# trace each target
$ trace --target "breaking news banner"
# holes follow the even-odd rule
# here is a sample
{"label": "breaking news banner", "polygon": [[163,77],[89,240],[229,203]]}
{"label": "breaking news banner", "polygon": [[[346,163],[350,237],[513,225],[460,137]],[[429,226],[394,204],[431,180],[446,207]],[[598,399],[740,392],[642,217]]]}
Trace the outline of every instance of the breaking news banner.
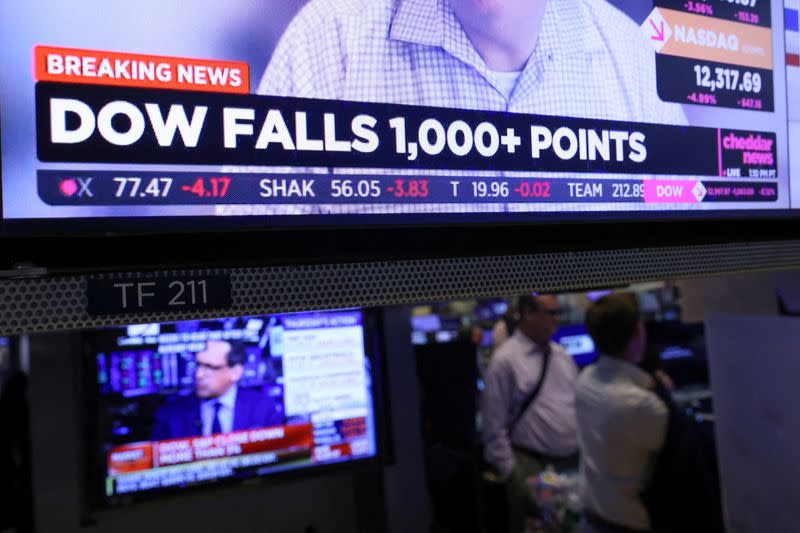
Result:
{"label": "breaking news banner", "polygon": [[206,460],[259,453],[304,450],[310,458],[314,442],[312,424],[300,424],[298,425],[264,428],[200,437],[130,444],[114,448],[108,453],[108,470],[110,475],[114,475]]}
{"label": "breaking news banner", "polygon": [[245,94],[249,92],[249,67],[246,63],[215,60],[181,58],[119,52],[99,51],[37,45],[34,49],[35,79],[39,81],[115,86],[172,89],[178,90],[240,93]]}
{"label": "breaking news banner", "polygon": [[363,454],[365,446],[361,441],[367,438],[366,419],[359,418],[340,421],[337,426],[344,441],[333,444],[315,444],[315,431],[312,424],[298,424],[256,429],[199,437],[127,444],[115,447],[108,452],[108,474],[114,485],[113,493],[120,494],[233,477],[238,470],[290,462],[304,462],[308,463],[325,462]]}
{"label": "breaking news banner", "polygon": [[38,82],[36,88],[37,144],[39,161],[48,162],[283,166],[562,172],[710,176],[777,177],[776,133],[770,132],[664,125],[414,106],[171,90],[128,88]]}

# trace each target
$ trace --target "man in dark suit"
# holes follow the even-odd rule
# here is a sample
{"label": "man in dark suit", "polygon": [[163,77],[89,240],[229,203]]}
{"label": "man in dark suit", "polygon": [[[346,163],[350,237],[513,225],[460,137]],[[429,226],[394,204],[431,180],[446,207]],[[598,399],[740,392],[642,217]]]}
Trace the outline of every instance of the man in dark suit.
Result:
{"label": "man in dark suit", "polygon": [[243,373],[246,354],[240,343],[215,340],[207,342],[206,350],[196,353],[195,394],[191,396],[170,396],[156,413],[152,433],[152,440],[161,440],[212,435],[220,433],[281,425],[284,421],[282,405],[260,389],[239,388],[238,383]]}

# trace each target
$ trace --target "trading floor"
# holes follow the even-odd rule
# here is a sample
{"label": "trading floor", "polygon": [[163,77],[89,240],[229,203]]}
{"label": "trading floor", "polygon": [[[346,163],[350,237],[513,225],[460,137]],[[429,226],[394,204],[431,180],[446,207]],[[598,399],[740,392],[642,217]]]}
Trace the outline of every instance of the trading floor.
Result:
{"label": "trading floor", "polygon": [[[622,520],[636,520],[638,509],[687,531],[738,531],[737,521],[752,519],[741,509],[721,504],[754,495],[735,481],[758,470],[778,487],[790,472],[774,470],[782,444],[755,441],[739,444],[759,454],[745,461],[735,436],[797,431],[784,415],[794,393],[790,383],[792,338],[800,300],[796,273],[743,275],[637,284],[621,289],[573,293],[522,295],[421,303],[412,306],[295,313],[109,327],[92,330],[4,337],[0,357],[3,436],[3,531],[132,531],[154,522],[159,531],[178,526],[213,532],[229,526],[245,530],[314,531],[540,532],[602,530],[604,519],[586,519],[606,509]],[[643,336],[638,363],[618,359],[597,348],[605,341],[595,322],[613,301],[634,303]],[[543,379],[534,369],[541,350],[521,354],[532,367],[513,367],[516,346],[541,346],[530,338],[539,326],[549,334],[551,346]],[[502,410],[520,409],[515,382],[541,390],[514,422]],[[510,439],[511,470],[503,473],[503,437]],[[566,457],[532,448],[563,445]],[[657,497],[667,497],[672,514],[664,518]],[[680,472],[681,486],[663,472],[665,465]],[[675,445],[675,416],[687,424]],[[763,495],[749,502],[751,512],[767,504]],[[753,392],[743,397],[736,384],[745,381]],[[627,486],[639,487],[633,498],[627,497]],[[610,440],[630,449],[608,449]],[[633,443],[651,441],[649,451]],[[526,493],[514,485],[519,474]],[[531,312],[525,301],[541,307]]]}

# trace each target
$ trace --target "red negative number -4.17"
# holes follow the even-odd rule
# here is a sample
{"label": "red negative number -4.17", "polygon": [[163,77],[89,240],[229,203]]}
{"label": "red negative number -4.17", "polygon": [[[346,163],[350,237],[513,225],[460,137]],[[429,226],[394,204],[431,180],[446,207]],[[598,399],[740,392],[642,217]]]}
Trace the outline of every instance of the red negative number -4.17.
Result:
{"label": "red negative number -4.17", "polygon": [[231,181],[231,177],[222,176],[217,177],[205,178],[197,178],[192,184],[183,185],[179,188],[183,191],[191,193],[200,198],[224,198],[227,194]]}

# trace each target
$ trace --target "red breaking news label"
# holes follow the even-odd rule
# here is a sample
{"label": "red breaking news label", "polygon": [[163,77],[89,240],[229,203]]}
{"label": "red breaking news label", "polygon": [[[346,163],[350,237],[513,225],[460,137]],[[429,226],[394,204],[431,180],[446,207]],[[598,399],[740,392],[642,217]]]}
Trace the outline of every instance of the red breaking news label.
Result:
{"label": "red breaking news label", "polygon": [[35,77],[37,81],[168,89],[249,94],[249,68],[248,63],[212,60],[183,58],[43,46],[36,46],[34,50]]}
{"label": "red breaking news label", "polygon": [[191,463],[199,461],[267,452],[280,452],[288,450],[311,450],[313,446],[313,428],[311,424],[306,423],[247,430],[218,434],[205,437],[201,436],[131,444],[115,447],[108,453],[108,467],[110,475],[115,475],[147,470],[163,466]]}
{"label": "red breaking news label", "polygon": [[108,455],[108,466],[110,475],[118,475],[133,472],[151,469],[153,466],[153,448],[150,442],[136,443],[119,446],[111,450]]}

